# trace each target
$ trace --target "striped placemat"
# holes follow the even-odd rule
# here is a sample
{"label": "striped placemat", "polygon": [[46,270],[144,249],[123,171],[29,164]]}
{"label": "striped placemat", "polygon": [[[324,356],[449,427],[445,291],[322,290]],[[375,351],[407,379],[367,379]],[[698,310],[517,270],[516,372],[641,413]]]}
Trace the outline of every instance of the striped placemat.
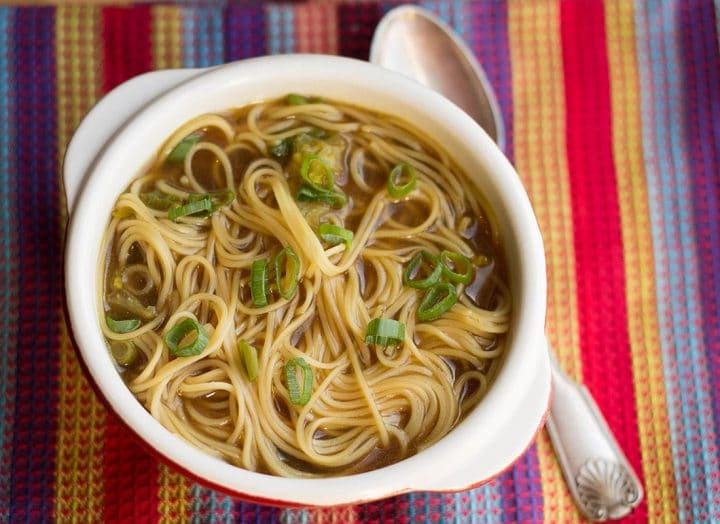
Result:
{"label": "striped placemat", "polygon": [[[646,500],[627,520],[635,522],[720,522],[720,100],[719,3],[710,1],[610,0],[506,0],[466,2],[443,0],[422,3],[450,23],[476,52],[497,91],[508,131],[508,152],[529,191],[546,242],[549,276],[548,334],[566,370],[590,388],[645,486]],[[207,3],[0,8],[0,450],[0,520],[18,522],[66,521],[89,522],[228,522],[574,522],[582,520],[571,502],[545,432],[511,469],[483,487],[455,494],[415,493],[363,505],[328,509],[288,510],[249,504],[196,484],[147,455],[116,420],[105,412],[83,375],[69,341],[63,315],[62,252],[66,214],[59,177],[63,152],[75,127],[96,100],[114,86],[138,73],[159,68],[200,67],[257,55],[293,52],[317,52],[367,58],[371,35],[381,15],[394,4],[367,2]]]}

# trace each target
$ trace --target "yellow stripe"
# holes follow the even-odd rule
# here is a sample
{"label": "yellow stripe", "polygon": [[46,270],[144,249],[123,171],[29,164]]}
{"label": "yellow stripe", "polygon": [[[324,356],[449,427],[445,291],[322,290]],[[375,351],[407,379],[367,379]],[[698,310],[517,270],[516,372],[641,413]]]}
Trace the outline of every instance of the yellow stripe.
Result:
{"label": "yellow stripe", "polygon": [[[512,71],[515,164],[530,196],[544,239],[548,269],[548,301],[547,334],[564,369],[575,378],[582,377],[577,316],[575,265],[569,177],[566,157],[564,89],[559,7],[557,1],[536,1],[510,0],[508,5],[509,37]],[[566,488],[547,435],[544,431],[538,438],[538,455],[542,482],[545,518],[550,522],[568,522],[579,521],[579,517]]]}
{"label": "yellow stripe", "polygon": [[[64,322],[61,326],[61,339],[59,351],[60,377],[59,389],[57,450],[55,480],[56,498],[55,515],[57,520],[98,522],[102,520],[103,482],[103,456],[105,412],[81,371]],[[97,74],[100,69],[100,34],[98,9],[74,7],[57,7],[56,18],[56,52],[59,162],[61,161],[73,131],[100,95],[102,79]],[[64,223],[66,218],[63,193],[61,205]]]}
{"label": "yellow stripe", "polygon": [[160,523],[169,523],[187,522],[190,516],[190,483],[188,479],[180,473],[174,471],[167,466],[159,464],[158,487],[158,496],[159,502],[158,506],[159,520]]}
{"label": "yellow stripe", "polygon": [[[153,6],[152,11],[152,34],[153,64],[156,69],[178,68],[182,67],[182,21],[180,8],[172,6]],[[159,522],[166,523],[187,522],[190,516],[190,492],[191,482],[182,474],[174,471],[160,462],[158,466],[158,506]]]}
{"label": "yellow stripe", "polygon": [[154,67],[158,69],[177,68],[182,67],[181,13],[179,8],[171,6],[155,6],[152,10],[152,35],[153,57]]}
{"label": "yellow stripe", "polygon": [[605,9],[608,55],[611,87],[613,151],[617,174],[625,263],[628,323],[637,409],[638,426],[649,518],[653,521],[672,521],[677,513],[677,505],[666,397],[660,349],[651,230],[649,220],[648,198],[643,155],[640,89],[636,56],[634,22],[634,3],[621,0],[606,0]]}

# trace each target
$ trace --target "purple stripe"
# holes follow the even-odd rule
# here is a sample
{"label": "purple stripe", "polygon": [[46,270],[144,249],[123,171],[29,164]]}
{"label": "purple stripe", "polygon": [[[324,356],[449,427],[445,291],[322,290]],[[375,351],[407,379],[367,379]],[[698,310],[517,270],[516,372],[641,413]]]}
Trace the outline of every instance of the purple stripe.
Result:
{"label": "purple stripe", "polygon": [[279,522],[279,516],[282,510],[279,508],[271,506],[260,505],[243,501],[238,499],[234,504],[233,513],[233,518],[236,522],[262,524],[270,524]]}
{"label": "purple stripe", "polygon": [[62,285],[61,237],[56,136],[55,65],[54,42],[55,28],[54,9],[50,8],[19,9],[15,16],[13,36],[15,55],[15,91],[23,94],[16,99],[16,126],[23,131],[16,135],[15,163],[20,177],[16,185],[19,222],[19,286],[22,292],[19,308],[17,375],[17,390],[12,467],[11,510],[14,521],[50,521],[52,513],[55,460],[56,413],[59,333]]}
{"label": "purple stripe", "polygon": [[337,7],[339,54],[345,56],[366,60],[369,58],[369,51],[373,33],[384,12],[383,5],[372,3],[358,3],[354,4],[339,4]]}
{"label": "purple stripe", "polygon": [[[715,8],[711,2],[691,1],[682,4],[680,10],[680,52],[683,59],[681,63],[685,88],[684,106],[689,166],[692,177],[692,196],[697,245],[697,257],[702,285],[700,289],[705,346],[709,352],[707,364],[715,428],[714,455],[720,448],[720,215],[720,81],[720,56],[717,41]],[[715,492],[715,510],[720,511],[720,493]]]}
{"label": "purple stripe", "polygon": [[263,7],[259,6],[233,6],[225,9],[225,60],[230,61],[263,55],[267,53],[266,19]]}
{"label": "purple stripe", "polygon": [[504,122],[506,134],[506,142],[505,153],[512,162],[514,158],[513,120],[512,79],[508,29],[508,9],[506,0],[500,0],[491,2],[474,2],[465,4],[463,28],[460,35],[467,40],[468,44],[475,53],[480,63],[485,70],[497,96]]}
{"label": "purple stripe", "polygon": [[18,178],[14,162],[14,137],[17,131],[14,121],[14,107],[16,95],[12,76],[14,62],[11,29],[15,12],[9,8],[0,10],[0,103],[0,134],[4,139],[0,144],[0,199],[3,203],[0,213],[0,289],[2,293],[0,297],[0,330],[0,377],[0,522],[6,522],[10,520],[11,469],[16,385],[16,363],[18,306],[19,296],[17,255],[18,251],[17,238],[18,224],[17,204],[14,197]]}
{"label": "purple stripe", "polygon": [[[485,71],[496,93],[505,125],[506,137],[505,152],[512,162],[514,156],[512,82],[508,29],[508,11],[507,2],[503,0],[494,2],[475,2],[465,5],[461,35],[468,40],[469,44]],[[502,474],[498,480],[500,489],[504,521],[513,522],[541,522],[543,518],[543,501],[541,480],[536,446],[532,445],[511,469]]]}

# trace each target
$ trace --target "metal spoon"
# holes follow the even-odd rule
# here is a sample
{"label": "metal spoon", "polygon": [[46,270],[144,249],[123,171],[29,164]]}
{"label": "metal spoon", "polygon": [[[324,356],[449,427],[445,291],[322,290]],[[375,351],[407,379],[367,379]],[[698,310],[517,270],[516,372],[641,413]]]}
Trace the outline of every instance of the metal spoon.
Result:
{"label": "metal spoon", "polygon": [[[562,371],[556,358],[551,354],[553,373],[553,399],[546,425],[568,487],[579,509],[588,519],[602,521],[624,517],[643,499],[642,485],[612,434],[597,405],[586,388],[572,380]],[[496,98],[485,73],[466,44],[444,23],[427,10],[413,6],[402,6],[388,12],[377,27],[371,44],[370,62],[402,73],[439,92],[458,105],[477,121],[502,150],[505,144],[504,125]]]}

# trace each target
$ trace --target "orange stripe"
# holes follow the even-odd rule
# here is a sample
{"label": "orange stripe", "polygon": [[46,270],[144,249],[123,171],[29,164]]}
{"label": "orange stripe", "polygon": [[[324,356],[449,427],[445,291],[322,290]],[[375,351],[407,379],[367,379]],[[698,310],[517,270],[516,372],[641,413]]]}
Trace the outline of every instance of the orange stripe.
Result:
{"label": "orange stripe", "polygon": [[182,67],[181,17],[181,13],[179,8],[171,6],[154,6],[151,13],[152,19],[152,32],[153,62],[154,68],[159,69],[178,68]]}
{"label": "orange stripe", "polygon": [[[173,6],[154,6],[151,11],[151,36],[153,55],[153,68],[158,69],[182,68],[182,22],[180,9]],[[190,516],[191,482],[183,475],[158,462],[157,490],[159,522],[173,523],[187,521]]]}
{"label": "orange stripe", "polygon": [[[566,160],[564,86],[560,30],[560,16],[557,2],[551,0],[532,2],[510,0],[508,7],[509,39],[512,68],[514,122],[515,164],[531,198],[544,240],[548,267],[548,301],[547,334],[564,369],[576,379],[582,376],[577,315],[575,266],[568,166]],[[549,521],[562,522],[579,521],[579,516],[568,493],[547,435],[543,431],[538,440],[538,456],[543,488],[544,514]]]}
{"label": "orange stripe", "polygon": [[[103,448],[105,421],[105,411],[83,375],[70,341],[65,322],[61,327],[59,384],[58,423],[55,489],[56,493],[55,519],[62,521],[100,521],[102,517]],[[72,133],[83,117],[99,97],[102,79],[95,73],[100,69],[99,23],[98,10],[75,6],[56,8],[56,50],[58,126],[58,151],[61,160]],[[65,214],[64,201],[61,208]]]}
{"label": "orange stripe", "polygon": [[672,462],[670,434],[660,346],[651,232],[648,220],[649,211],[642,142],[641,104],[635,44],[634,5],[622,0],[606,0],[605,5],[608,56],[610,68],[614,160],[618,174],[618,194],[621,216],[627,286],[628,323],[638,419],[638,426],[649,518],[654,521],[673,519],[678,511]]}
{"label": "orange stripe", "polygon": [[295,26],[295,51],[301,53],[315,53],[338,54],[337,27],[337,6],[324,4],[323,2],[312,2],[294,6]]}

